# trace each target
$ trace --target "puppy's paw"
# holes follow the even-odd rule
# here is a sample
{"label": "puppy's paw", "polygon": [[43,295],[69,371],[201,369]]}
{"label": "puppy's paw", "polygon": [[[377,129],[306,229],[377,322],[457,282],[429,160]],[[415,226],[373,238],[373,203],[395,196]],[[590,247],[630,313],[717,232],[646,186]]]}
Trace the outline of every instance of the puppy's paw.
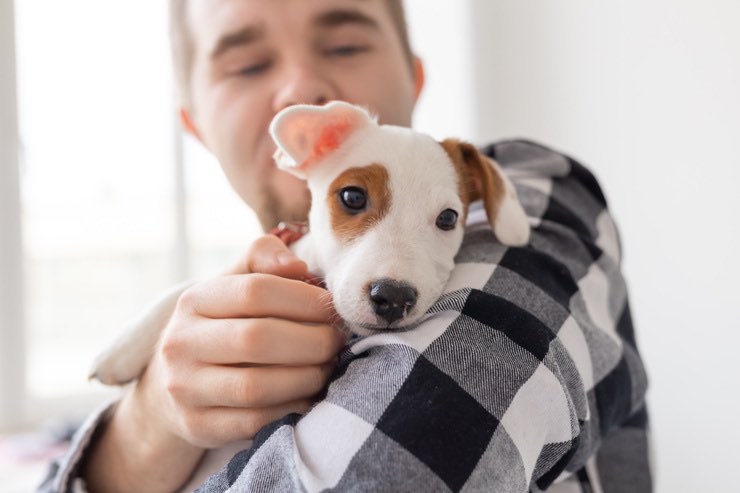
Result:
{"label": "puppy's paw", "polygon": [[123,337],[98,356],[94,362],[88,376],[90,380],[95,379],[106,385],[123,385],[137,379],[143,372],[147,365],[152,353],[152,347],[142,347],[142,341]]}
{"label": "puppy's paw", "polygon": [[151,359],[159,337],[174,309],[180,294],[193,282],[184,282],[167,291],[144,312],[141,317],[131,322],[121,335],[110,347],[97,357],[89,373],[88,378],[97,380],[106,385],[122,385],[130,382],[140,377]]}

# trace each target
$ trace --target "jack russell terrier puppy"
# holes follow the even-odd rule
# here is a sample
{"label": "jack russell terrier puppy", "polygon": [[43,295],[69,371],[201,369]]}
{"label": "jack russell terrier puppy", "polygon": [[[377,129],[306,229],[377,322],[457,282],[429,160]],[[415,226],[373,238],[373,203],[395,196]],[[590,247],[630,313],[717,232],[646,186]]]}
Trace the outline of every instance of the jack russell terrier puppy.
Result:
{"label": "jack russell terrier puppy", "polygon": [[[334,300],[335,308],[350,331],[364,336],[384,330],[408,330],[418,324],[441,294],[454,266],[454,259],[462,242],[468,207],[471,202],[482,199],[489,222],[498,240],[504,245],[519,246],[528,243],[530,227],[512,184],[495,162],[482,154],[471,144],[452,139],[438,142],[429,136],[401,127],[381,125],[362,108],[339,101],[322,106],[300,105],[288,107],[275,116],[270,127],[270,133],[277,146],[275,161],[279,167],[307,181],[312,200],[309,216],[310,232],[291,246],[294,252],[308,264],[309,270],[323,279]],[[184,288],[180,286],[167,293],[105,353],[96,361],[91,376],[106,384],[120,384],[137,378],[145,368],[163,328]]]}

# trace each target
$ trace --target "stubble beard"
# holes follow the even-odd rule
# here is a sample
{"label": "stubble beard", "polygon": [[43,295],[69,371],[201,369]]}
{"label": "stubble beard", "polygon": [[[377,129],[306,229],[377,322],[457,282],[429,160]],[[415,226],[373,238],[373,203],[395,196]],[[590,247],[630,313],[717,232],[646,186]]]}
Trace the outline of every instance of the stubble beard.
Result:
{"label": "stubble beard", "polygon": [[285,203],[278,199],[278,195],[273,192],[266,192],[261,195],[258,202],[253,208],[262,228],[264,232],[268,232],[277,226],[281,222],[302,222],[307,221],[308,214],[308,210],[310,206],[310,195],[306,189],[305,193],[308,200],[308,206],[304,207],[294,207],[293,210]]}

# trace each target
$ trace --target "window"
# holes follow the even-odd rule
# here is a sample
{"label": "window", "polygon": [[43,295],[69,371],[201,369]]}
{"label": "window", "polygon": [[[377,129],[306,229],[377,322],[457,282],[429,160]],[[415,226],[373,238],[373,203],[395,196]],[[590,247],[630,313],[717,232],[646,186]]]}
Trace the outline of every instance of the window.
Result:
{"label": "window", "polygon": [[12,254],[22,264],[24,336],[3,349],[8,355],[14,346],[24,346],[23,357],[13,359],[20,380],[16,385],[16,425],[29,425],[66,410],[82,415],[109,393],[85,381],[93,357],[164,288],[183,278],[209,276],[231,263],[260,229],[255,219],[231,191],[213,159],[196,142],[179,134],[170,69],[166,3],[141,0],[125,2],[29,0],[17,2],[15,15],[19,152],[19,196],[13,209],[20,217],[23,250]]}
{"label": "window", "polygon": [[[83,416],[110,392],[85,380],[94,356],[134,317],[165,288],[182,279],[210,277],[233,263],[259,231],[258,221],[229,187],[215,160],[192,138],[181,136],[176,118],[167,33],[167,3],[136,0],[125,2],[30,0],[0,0],[0,69],[0,98],[9,104],[17,102],[18,114],[0,110],[2,141],[0,216],[0,293],[4,293],[0,311],[0,431],[34,425],[52,416]],[[456,65],[461,50],[427,42],[421,55],[437,85],[428,85],[416,116],[417,127],[439,137],[467,133],[469,104],[449,101],[446,95],[450,87],[467,87],[464,70]],[[409,23],[436,31],[428,0],[408,2]],[[19,143],[15,157],[16,131]]]}

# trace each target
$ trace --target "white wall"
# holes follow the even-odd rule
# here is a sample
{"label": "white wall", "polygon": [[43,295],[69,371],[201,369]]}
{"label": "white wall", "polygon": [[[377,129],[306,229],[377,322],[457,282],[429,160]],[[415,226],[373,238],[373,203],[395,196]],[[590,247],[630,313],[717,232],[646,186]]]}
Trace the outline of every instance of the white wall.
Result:
{"label": "white wall", "polygon": [[[736,466],[740,429],[734,422],[740,413],[740,371],[735,366],[735,354],[740,344],[740,220],[735,216],[740,207],[740,2],[732,0],[572,1],[470,0],[450,1],[407,0],[412,32],[426,59],[430,84],[416,120],[422,127],[462,135],[480,143],[504,137],[520,136],[535,139],[566,152],[588,165],[600,179],[621,229],[634,318],[651,382],[649,400],[656,448],[657,492],[738,491],[730,479]],[[425,120],[437,114],[443,117],[434,125]],[[439,73],[444,82],[431,86]]]}
{"label": "white wall", "polygon": [[473,39],[470,35],[470,25],[471,5],[469,1],[432,0],[405,0],[407,20],[412,47],[425,66],[425,86],[420,96],[414,116],[414,127],[439,139],[450,137],[470,138],[475,132],[475,114],[474,103],[471,93],[473,86]]}

